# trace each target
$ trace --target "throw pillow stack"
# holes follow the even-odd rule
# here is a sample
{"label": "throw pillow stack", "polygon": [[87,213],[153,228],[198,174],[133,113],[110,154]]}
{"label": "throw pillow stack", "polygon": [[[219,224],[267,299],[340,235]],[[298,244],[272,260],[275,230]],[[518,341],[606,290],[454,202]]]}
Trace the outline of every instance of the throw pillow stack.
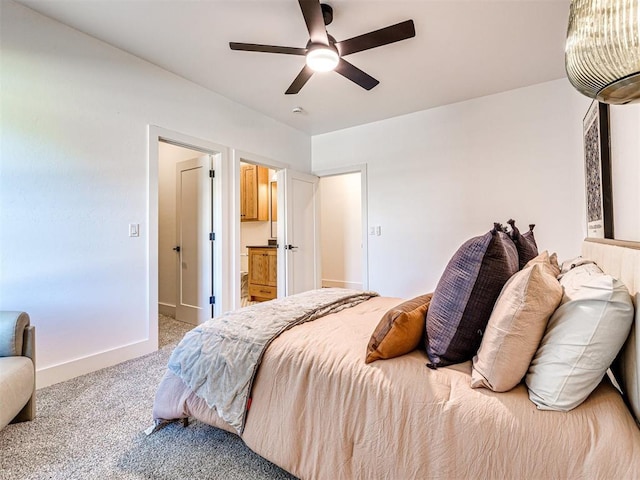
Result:
{"label": "throw pillow stack", "polygon": [[424,341],[431,369],[472,360],[471,387],[503,392],[511,390],[525,380],[531,401],[540,409],[567,411],[581,404],[598,385],[625,342],[633,323],[634,306],[624,283],[602,272],[593,261],[580,257],[564,262],[561,269],[556,254],[538,253],[532,226],[522,235],[512,219],[508,233],[497,222],[490,232],[470,239],[459,248],[448,263],[433,294],[426,294],[407,301],[386,312],[373,333],[367,348],[366,363],[396,357],[411,352]]}

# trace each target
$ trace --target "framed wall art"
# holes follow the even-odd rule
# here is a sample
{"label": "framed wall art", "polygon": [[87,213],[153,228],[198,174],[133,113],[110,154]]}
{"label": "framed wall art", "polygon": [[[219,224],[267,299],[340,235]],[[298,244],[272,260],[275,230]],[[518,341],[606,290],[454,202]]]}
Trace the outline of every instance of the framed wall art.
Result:
{"label": "framed wall art", "polygon": [[587,236],[597,238],[614,238],[613,221],[612,187],[609,139],[609,105],[594,101],[585,115],[583,122],[584,154],[585,160],[585,176],[587,219]]}

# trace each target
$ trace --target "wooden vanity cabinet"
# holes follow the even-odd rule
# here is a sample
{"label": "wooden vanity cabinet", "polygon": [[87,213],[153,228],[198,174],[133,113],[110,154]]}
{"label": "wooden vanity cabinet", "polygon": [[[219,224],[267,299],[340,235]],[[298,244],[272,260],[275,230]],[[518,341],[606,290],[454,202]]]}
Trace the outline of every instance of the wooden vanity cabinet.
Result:
{"label": "wooden vanity cabinet", "polygon": [[241,171],[240,193],[241,199],[241,221],[269,221],[269,207],[268,203],[269,197],[269,169],[266,167],[248,164],[241,164]]}
{"label": "wooden vanity cabinet", "polygon": [[262,301],[273,299],[277,297],[277,248],[249,247],[248,292],[251,300]]}

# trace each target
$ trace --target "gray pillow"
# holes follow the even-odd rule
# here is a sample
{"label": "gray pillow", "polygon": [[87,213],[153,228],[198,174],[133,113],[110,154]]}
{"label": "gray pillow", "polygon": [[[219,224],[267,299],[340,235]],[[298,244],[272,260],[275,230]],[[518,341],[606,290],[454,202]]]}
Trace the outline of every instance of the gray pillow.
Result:
{"label": "gray pillow", "polygon": [[481,343],[482,335],[501,290],[508,279],[518,271],[518,255],[513,242],[502,230],[499,224],[495,224],[494,229],[484,235],[472,238],[461,246],[449,262],[435,290],[426,318],[426,349],[430,360],[429,367],[435,368],[469,360],[475,355]]}
{"label": "gray pillow", "polygon": [[516,247],[519,259],[519,269],[523,269],[527,263],[538,255],[537,243],[536,243],[533,231],[535,224],[530,224],[527,233],[521,234],[519,230],[515,225],[515,220],[511,219],[507,222],[511,227],[510,236]]}

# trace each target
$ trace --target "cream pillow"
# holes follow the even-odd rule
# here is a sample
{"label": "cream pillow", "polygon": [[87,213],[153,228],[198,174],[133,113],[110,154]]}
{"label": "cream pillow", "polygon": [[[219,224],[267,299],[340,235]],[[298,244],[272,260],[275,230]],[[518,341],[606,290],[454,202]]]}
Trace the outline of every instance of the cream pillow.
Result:
{"label": "cream pillow", "polygon": [[561,304],[550,319],[542,341],[529,368],[526,378],[530,398],[540,409],[568,411],[582,403],[597,386],[626,340],[632,323],[634,309],[628,290],[622,282],[604,273],[593,263],[587,263],[567,271],[560,280],[564,293]]}
{"label": "cream pillow", "polygon": [[557,254],[555,251],[554,253],[553,253],[549,255],[549,260],[552,266],[559,272],[561,271],[558,261]]}
{"label": "cream pillow", "polygon": [[542,337],[549,318],[562,300],[562,287],[545,263],[531,260],[531,264],[511,277],[504,287],[494,307],[477,354],[474,358],[471,383],[472,388],[484,387],[499,392],[507,391],[517,386],[525,375]]}
{"label": "cream pillow", "polygon": [[536,263],[543,265],[552,276],[557,277],[560,273],[560,268],[557,261],[557,256],[555,253],[551,255],[546,250],[541,253],[529,261],[525,266],[525,268],[530,266]]}

